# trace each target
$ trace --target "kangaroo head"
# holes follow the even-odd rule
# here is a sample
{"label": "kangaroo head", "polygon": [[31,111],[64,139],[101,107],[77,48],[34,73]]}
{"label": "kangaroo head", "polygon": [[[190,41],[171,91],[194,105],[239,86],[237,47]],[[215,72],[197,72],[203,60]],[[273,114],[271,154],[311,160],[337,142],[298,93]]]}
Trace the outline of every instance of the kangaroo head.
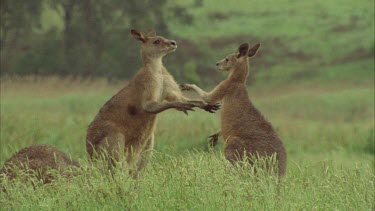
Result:
{"label": "kangaroo head", "polygon": [[150,30],[147,34],[143,34],[137,30],[133,29],[131,31],[132,36],[136,39],[142,42],[142,44],[141,51],[143,55],[150,57],[163,57],[163,56],[176,50],[177,48],[177,44],[174,40],[170,40],[165,38],[161,36],[157,36],[155,32],[156,31]]}
{"label": "kangaroo head", "polygon": [[242,43],[238,48],[237,52],[228,55],[223,59],[217,62],[216,66],[219,71],[230,71],[237,68],[238,67],[243,64],[247,64],[249,58],[255,56],[260,46],[260,43],[257,44],[250,48],[248,43]]}

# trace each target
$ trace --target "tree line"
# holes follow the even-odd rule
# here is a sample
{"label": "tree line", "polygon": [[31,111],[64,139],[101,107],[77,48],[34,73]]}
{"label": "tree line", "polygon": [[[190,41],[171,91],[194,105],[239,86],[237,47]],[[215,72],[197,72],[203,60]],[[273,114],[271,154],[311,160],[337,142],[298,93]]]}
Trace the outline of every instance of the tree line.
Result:
{"label": "tree line", "polygon": [[[105,0],[34,0],[30,1],[20,0],[0,0],[1,6],[1,20],[0,24],[1,30],[0,42],[1,70],[1,75],[23,75],[27,74],[40,75],[59,75],[63,76],[70,75],[82,77],[93,77],[98,76],[110,78],[127,78],[133,75],[140,65],[139,46],[132,38],[129,33],[131,28],[137,28],[143,30],[154,28],[157,33],[172,39],[177,39],[168,27],[168,20],[172,19],[183,24],[191,24],[195,19],[189,12],[189,7],[198,7],[202,5],[202,0],[197,0],[187,7],[182,7],[170,0]],[[172,67],[171,71],[179,78],[185,78],[192,81],[197,79],[195,71],[200,64],[188,60],[184,52],[178,50],[174,58],[169,62]],[[42,15],[47,9],[58,14],[63,23],[61,28],[53,27],[42,29],[42,19],[47,17]],[[196,49],[186,53],[202,54],[202,50]],[[188,45],[192,45],[192,41],[182,40]],[[181,72],[181,67],[187,71],[185,73]]]}

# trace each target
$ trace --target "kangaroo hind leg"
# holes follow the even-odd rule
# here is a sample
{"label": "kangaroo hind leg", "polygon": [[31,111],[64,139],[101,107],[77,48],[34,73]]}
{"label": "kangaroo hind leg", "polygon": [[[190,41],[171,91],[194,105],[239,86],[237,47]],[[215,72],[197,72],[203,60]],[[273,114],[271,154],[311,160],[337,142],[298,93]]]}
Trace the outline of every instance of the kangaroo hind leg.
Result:
{"label": "kangaroo hind leg", "polygon": [[115,166],[117,161],[118,162],[122,160],[120,159],[124,156],[125,138],[123,134],[119,132],[115,132],[117,133],[113,133],[109,134],[100,141],[96,147],[97,154],[99,159],[100,158],[106,160],[110,166]]}
{"label": "kangaroo hind leg", "polygon": [[147,140],[146,144],[141,152],[139,160],[137,164],[137,168],[135,172],[132,172],[133,176],[133,177],[137,178],[139,177],[139,173],[142,172],[147,165],[153,153],[154,147],[154,135],[153,135]]}

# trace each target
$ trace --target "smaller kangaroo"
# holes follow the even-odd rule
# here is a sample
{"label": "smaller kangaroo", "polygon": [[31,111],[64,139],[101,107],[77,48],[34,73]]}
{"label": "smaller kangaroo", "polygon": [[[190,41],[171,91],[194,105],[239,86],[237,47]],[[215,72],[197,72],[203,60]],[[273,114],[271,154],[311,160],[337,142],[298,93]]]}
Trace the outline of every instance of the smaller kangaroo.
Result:
{"label": "smaller kangaroo", "polygon": [[272,126],[255,107],[250,100],[248,94],[246,87],[246,83],[249,72],[249,59],[255,56],[260,46],[259,43],[250,48],[248,43],[239,45],[238,52],[230,54],[216,64],[218,70],[230,72],[228,78],[222,82],[209,93],[205,92],[197,86],[192,84],[187,84],[181,85],[181,90],[194,90],[206,103],[211,104],[222,100],[221,125],[221,131],[218,132],[211,136],[211,144],[215,145],[218,137],[221,133],[226,142],[224,152],[226,158],[233,163],[236,161],[243,160],[244,156],[251,157],[269,157],[276,153],[276,159],[278,163],[278,170],[279,178],[285,174],[286,168],[286,152],[282,142],[274,130]]}
{"label": "smaller kangaroo", "polygon": [[74,166],[78,167],[79,165],[77,161],[71,159],[70,156],[65,153],[60,151],[54,147],[47,145],[33,145],[28,147],[24,148],[16,153],[10,158],[6,161],[4,165],[0,171],[0,175],[4,174],[11,180],[17,178],[17,169],[18,169],[27,173],[37,172],[37,177],[42,180],[45,184],[50,182],[54,179],[52,175],[47,172],[48,169],[54,169],[58,170],[61,174],[66,175],[66,171],[69,167]]}

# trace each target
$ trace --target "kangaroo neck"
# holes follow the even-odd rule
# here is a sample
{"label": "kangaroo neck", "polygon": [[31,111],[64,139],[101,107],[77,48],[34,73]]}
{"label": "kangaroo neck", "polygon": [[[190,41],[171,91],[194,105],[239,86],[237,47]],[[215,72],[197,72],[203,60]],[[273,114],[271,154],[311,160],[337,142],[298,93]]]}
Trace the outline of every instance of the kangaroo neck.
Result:
{"label": "kangaroo neck", "polygon": [[162,73],[162,68],[163,64],[162,61],[162,57],[152,57],[142,54],[143,65],[145,68],[145,69],[155,73]]}
{"label": "kangaroo neck", "polygon": [[248,75],[248,70],[249,66],[246,60],[245,62],[244,62],[240,64],[232,70],[228,78],[230,81],[238,83],[246,84]]}

